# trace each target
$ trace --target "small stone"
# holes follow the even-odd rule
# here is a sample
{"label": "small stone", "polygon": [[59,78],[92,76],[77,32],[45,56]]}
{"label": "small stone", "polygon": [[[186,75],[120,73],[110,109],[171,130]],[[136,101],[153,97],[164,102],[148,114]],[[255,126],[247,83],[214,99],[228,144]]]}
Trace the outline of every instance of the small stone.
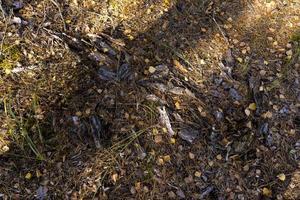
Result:
{"label": "small stone", "polygon": [[291,47],[293,46],[289,43],[285,46],[289,49],[293,48]]}
{"label": "small stone", "polygon": [[245,172],[249,171],[250,168],[248,164],[244,166],[243,169]]}
{"label": "small stone", "polygon": [[266,75],[266,71],[264,70],[260,70],[260,72],[259,72],[261,76],[265,76]]}
{"label": "small stone", "polygon": [[175,199],[176,198],[176,194],[172,191],[168,192],[168,195],[170,199]]}
{"label": "small stone", "polygon": [[131,187],[130,191],[132,195],[133,194],[136,194],[136,190],[135,187]]}
{"label": "small stone", "polygon": [[185,183],[187,183],[188,184],[193,182],[193,178],[190,174],[188,177],[184,178]]}
{"label": "small stone", "polygon": [[241,42],[240,45],[242,47],[244,47],[246,45],[245,42]]}

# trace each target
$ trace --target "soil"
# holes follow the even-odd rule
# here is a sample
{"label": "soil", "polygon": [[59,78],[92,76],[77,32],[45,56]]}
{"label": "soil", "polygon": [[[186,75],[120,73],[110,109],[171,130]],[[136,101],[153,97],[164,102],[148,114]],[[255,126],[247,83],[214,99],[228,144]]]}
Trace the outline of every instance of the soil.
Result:
{"label": "soil", "polygon": [[87,1],[67,0],[15,1],[3,0],[1,4],[0,39],[0,199],[205,199],[300,199],[300,172],[299,168],[300,154],[300,4],[294,0],[209,0],[141,0],[131,1],[125,0]]}

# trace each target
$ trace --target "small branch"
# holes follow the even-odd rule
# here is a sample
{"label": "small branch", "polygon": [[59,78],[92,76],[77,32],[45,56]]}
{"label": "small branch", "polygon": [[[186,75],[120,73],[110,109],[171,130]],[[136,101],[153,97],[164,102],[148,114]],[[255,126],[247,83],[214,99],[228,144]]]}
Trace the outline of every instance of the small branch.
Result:
{"label": "small branch", "polygon": [[3,5],[2,0],[0,0],[0,8],[2,15],[2,16],[5,21],[7,14],[7,13],[3,7]]}
{"label": "small branch", "polygon": [[60,7],[56,1],[54,0],[50,0],[58,9],[63,25],[64,29],[65,32],[67,30],[64,18],[61,11]]}

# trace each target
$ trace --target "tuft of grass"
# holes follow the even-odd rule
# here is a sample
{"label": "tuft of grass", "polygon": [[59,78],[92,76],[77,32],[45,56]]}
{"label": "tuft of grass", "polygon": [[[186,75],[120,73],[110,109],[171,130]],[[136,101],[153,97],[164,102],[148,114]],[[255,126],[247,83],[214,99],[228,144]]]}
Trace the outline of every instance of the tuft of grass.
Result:
{"label": "tuft of grass", "polygon": [[4,110],[6,117],[6,121],[8,130],[7,133],[8,135],[17,146],[23,151],[24,151],[26,147],[29,147],[30,149],[35,155],[38,160],[45,160],[44,156],[43,155],[39,150],[36,144],[32,138],[30,132],[31,134],[31,128],[36,125],[37,121],[33,118],[35,117],[30,115],[25,117],[20,115],[18,115],[14,112],[11,99],[6,98],[3,102],[4,102]]}
{"label": "tuft of grass", "polygon": [[300,31],[296,32],[291,38],[291,41],[298,42],[300,42]]}
{"label": "tuft of grass", "polygon": [[19,47],[15,45],[10,45],[12,46],[7,45],[3,45],[2,50],[0,56],[0,70],[4,71],[6,74],[10,74],[12,69],[14,68],[21,59],[21,52]]}

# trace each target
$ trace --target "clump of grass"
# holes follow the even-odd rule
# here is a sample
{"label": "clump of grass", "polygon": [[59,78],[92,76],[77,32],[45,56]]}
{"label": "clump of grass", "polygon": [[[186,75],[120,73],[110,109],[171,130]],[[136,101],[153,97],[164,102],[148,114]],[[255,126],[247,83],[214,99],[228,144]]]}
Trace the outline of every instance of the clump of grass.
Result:
{"label": "clump of grass", "polygon": [[[35,155],[38,160],[45,160],[44,156],[43,155],[39,150],[37,146],[32,137],[31,130],[33,126],[38,126],[38,122],[34,117],[34,116],[29,114],[25,116],[19,115],[13,110],[12,101],[11,99],[7,98],[3,100],[4,104],[4,110],[6,117],[7,134],[16,145],[23,151],[25,151],[26,147],[29,147],[30,149]],[[34,105],[36,106],[36,99],[33,99],[33,105]],[[39,138],[42,139],[41,133],[39,131]],[[33,106],[34,110],[36,108]]]}
{"label": "clump of grass", "polygon": [[0,70],[4,71],[6,74],[10,74],[12,70],[17,64],[21,59],[21,52],[18,46],[14,45],[10,46],[8,45],[4,45],[3,44],[2,49],[0,56]]}
{"label": "clump of grass", "polygon": [[291,41],[298,42],[300,42],[300,31],[296,32],[291,38]]}

